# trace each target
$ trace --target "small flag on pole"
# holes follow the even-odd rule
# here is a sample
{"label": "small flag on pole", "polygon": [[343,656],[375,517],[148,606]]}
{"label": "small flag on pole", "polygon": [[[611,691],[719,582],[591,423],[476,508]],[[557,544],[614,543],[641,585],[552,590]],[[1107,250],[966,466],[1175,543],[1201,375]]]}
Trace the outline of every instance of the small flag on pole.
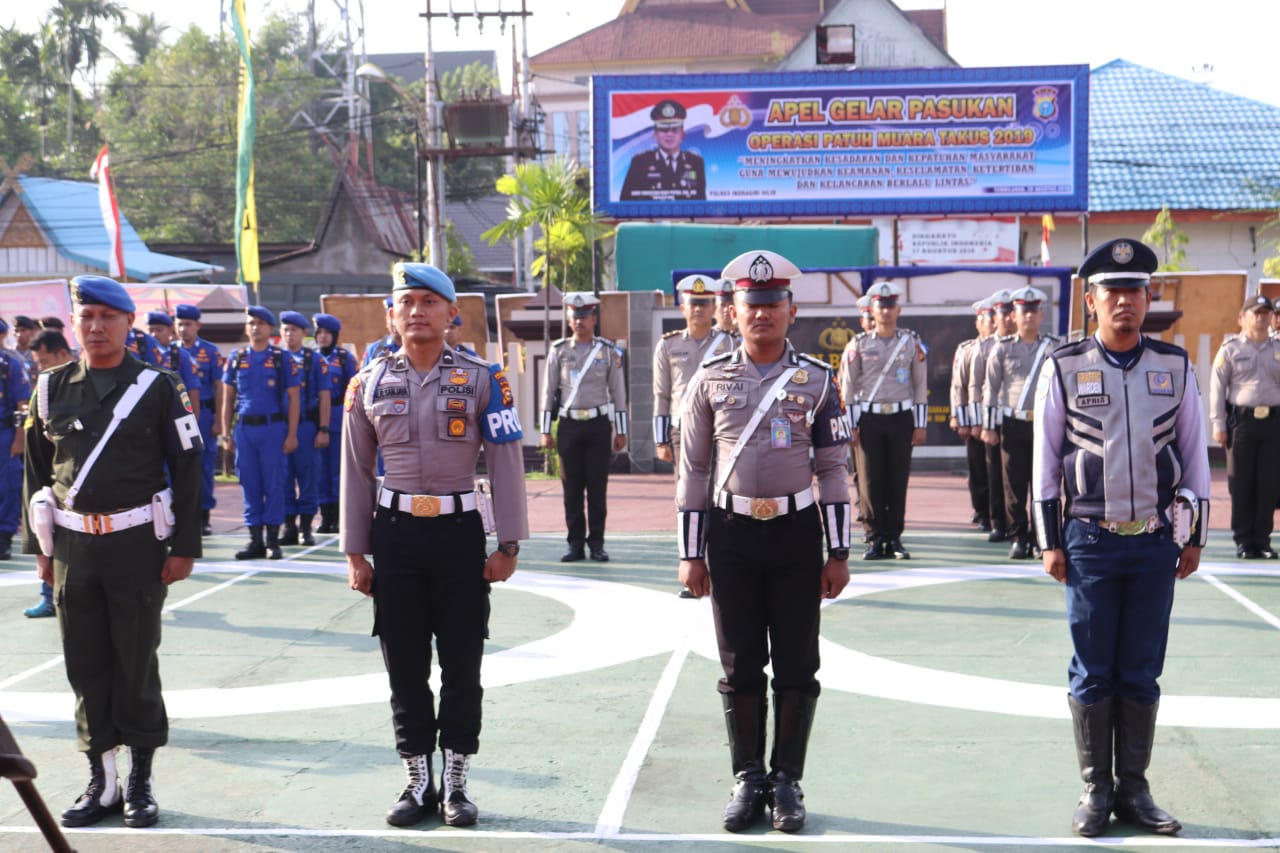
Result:
{"label": "small flag on pole", "polygon": [[1051,234],[1055,229],[1055,223],[1052,214],[1044,214],[1042,217],[1042,239],[1040,248],[1041,266],[1049,266],[1050,262],[1050,238]]}
{"label": "small flag on pole", "polygon": [[119,209],[111,182],[108,147],[104,145],[97,156],[89,174],[98,184],[98,193],[101,215],[110,240],[111,247],[108,272],[111,277],[119,279],[124,277],[125,272]]}

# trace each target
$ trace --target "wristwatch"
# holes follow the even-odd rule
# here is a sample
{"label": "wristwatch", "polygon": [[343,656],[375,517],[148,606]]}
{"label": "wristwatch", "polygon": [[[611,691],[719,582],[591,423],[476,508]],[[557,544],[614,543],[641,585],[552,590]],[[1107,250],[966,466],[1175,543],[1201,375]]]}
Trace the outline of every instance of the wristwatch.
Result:
{"label": "wristwatch", "polygon": [[500,543],[497,548],[497,551],[507,556],[512,557],[517,556],[520,550],[520,546],[518,542],[512,542],[508,543]]}
{"label": "wristwatch", "polygon": [[840,561],[847,561],[851,550],[847,548],[835,548],[833,549],[829,549],[828,554],[829,558]]}

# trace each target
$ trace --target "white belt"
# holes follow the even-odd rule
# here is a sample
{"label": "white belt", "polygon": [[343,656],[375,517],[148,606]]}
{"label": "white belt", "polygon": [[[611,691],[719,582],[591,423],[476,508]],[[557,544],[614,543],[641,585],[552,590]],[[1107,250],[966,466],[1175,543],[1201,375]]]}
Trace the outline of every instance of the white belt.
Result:
{"label": "white belt", "polygon": [[1015,410],[1009,407],[1003,407],[1002,412],[1004,417],[1011,418],[1021,421],[1030,422],[1034,420],[1034,410]]}
{"label": "white belt", "polygon": [[911,401],[893,403],[866,403],[861,406],[863,412],[868,413],[884,415],[897,413],[910,410],[913,405]]}
{"label": "white belt", "polygon": [[611,414],[612,408],[611,404],[599,407],[587,408],[560,409],[560,416],[575,420],[581,421],[590,420],[603,415]]}
{"label": "white belt", "polygon": [[120,531],[152,522],[152,504],[146,505],[114,513],[94,513],[84,514],[55,507],[53,511],[54,521],[57,526],[74,531],[88,534],[101,535]]}
{"label": "white belt", "polygon": [[477,508],[475,491],[463,492],[456,501],[454,495],[437,496],[433,495],[418,495],[401,493],[385,488],[379,490],[378,501],[379,505],[418,517],[432,517],[472,511]]}
{"label": "white belt", "polygon": [[790,510],[791,501],[794,500],[796,512],[812,505],[814,501],[811,489],[797,493],[778,497],[756,498],[730,494],[721,490],[716,497],[716,505],[735,514],[747,516],[760,520],[766,520],[787,514]]}

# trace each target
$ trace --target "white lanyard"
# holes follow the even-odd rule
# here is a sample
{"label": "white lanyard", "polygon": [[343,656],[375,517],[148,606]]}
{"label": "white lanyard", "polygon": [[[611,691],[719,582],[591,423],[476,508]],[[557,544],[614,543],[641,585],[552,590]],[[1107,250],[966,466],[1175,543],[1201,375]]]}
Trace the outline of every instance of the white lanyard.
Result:
{"label": "white lanyard", "polygon": [[741,433],[726,462],[723,471],[718,478],[714,492],[718,493],[723,489],[736,462],[746,443],[752,436],[765,413],[772,405],[785,386],[801,368],[793,367],[786,370],[761,400],[748,424]]}
{"label": "white lanyard", "polygon": [[1034,387],[1038,378],[1038,371],[1050,341],[1050,339],[1046,337],[1042,342],[1034,358],[1031,370],[1026,378],[1017,406],[1017,411],[1024,411],[1029,394]]}
{"label": "white lanyard", "polygon": [[906,342],[907,336],[900,331],[897,343],[886,359],[885,364],[877,380],[869,393],[862,401],[869,403],[874,402],[875,396],[882,384],[894,360]]}
{"label": "white lanyard", "polygon": [[567,397],[562,404],[562,410],[568,410],[576,398],[578,392],[582,381],[584,377],[602,346],[602,342],[597,341],[594,346],[590,351],[584,364],[578,371]]}

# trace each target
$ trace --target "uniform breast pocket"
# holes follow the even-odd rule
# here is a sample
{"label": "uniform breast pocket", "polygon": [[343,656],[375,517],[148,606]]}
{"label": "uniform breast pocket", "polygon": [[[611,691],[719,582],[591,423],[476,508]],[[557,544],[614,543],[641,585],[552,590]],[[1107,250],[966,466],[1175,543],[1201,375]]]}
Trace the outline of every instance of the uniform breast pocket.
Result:
{"label": "uniform breast pocket", "polygon": [[438,438],[444,441],[470,441],[476,429],[474,413],[476,404],[474,399],[463,396],[441,395],[436,398],[435,413]]}
{"label": "uniform breast pocket", "polygon": [[713,393],[710,398],[710,406],[718,421],[739,421],[739,412],[746,408],[747,401],[744,393],[718,391]]}
{"label": "uniform breast pocket", "polygon": [[371,413],[379,444],[386,446],[406,444],[411,441],[410,409],[408,397],[395,397],[374,402]]}

